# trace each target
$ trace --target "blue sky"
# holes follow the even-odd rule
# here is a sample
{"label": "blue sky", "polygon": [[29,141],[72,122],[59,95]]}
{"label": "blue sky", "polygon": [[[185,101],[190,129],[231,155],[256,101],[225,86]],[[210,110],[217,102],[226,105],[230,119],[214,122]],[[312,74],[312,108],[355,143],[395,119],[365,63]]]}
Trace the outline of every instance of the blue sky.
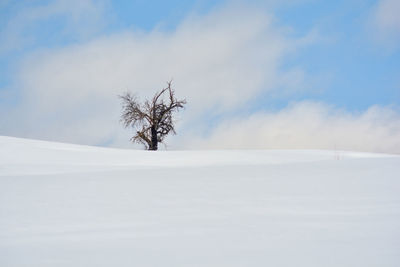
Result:
{"label": "blue sky", "polygon": [[[188,97],[188,107],[179,120],[181,134],[170,140],[172,149],[191,148],[329,148],[337,146],[347,149],[400,152],[399,136],[400,72],[400,20],[395,12],[400,6],[396,0],[360,1],[325,1],[309,0],[287,1],[72,1],[6,1],[0,1],[0,71],[0,111],[5,114],[1,120],[0,134],[86,144],[129,147],[126,138],[129,134],[111,121],[118,120],[118,104],[115,99],[105,102],[122,91],[131,90],[144,97],[150,95],[168,79],[174,77],[177,92]],[[237,142],[245,133],[235,125],[251,122],[256,117],[258,121],[253,125],[274,124],[280,118],[275,128],[265,125],[264,134],[258,135],[260,147],[248,142]],[[305,120],[300,129],[283,126],[302,112]],[[355,142],[365,129],[376,129],[360,142]],[[302,140],[286,135],[304,130]],[[101,115],[98,106],[108,107],[107,114]],[[321,135],[321,139],[316,142],[308,136]],[[382,138],[389,139],[385,145],[379,143]],[[333,129],[329,128],[333,121],[339,124]],[[349,140],[339,142],[344,136],[349,136]],[[348,125],[360,125],[355,130]],[[314,124],[307,126],[310,120],[314,120]]]}

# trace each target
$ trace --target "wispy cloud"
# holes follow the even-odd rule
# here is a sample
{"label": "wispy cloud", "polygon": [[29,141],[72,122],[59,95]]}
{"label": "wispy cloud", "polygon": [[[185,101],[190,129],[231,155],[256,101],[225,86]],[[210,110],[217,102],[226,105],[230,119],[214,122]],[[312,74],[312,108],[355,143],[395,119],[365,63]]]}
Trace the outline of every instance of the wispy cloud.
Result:
{"label": "wispy cloud", "polygon": [[[0,37],[2,41],[0,44],[0,55],[14,50],[18,50],[35,44],[42,41],[41,38],[52,39],[69,36],[72,39],[79,40],[91,36],[104,26],[102,21],[102,17],[105,13],[106,2],[102,1],[88,0],[58,0],[47,2],[23,1],[14,2],[7,2],[2,5],[12,13],[11,17],[0,30]],[[53,29],[53,25],[58,26]],[[14,13],[13,9],[18,10]]]}
{"label": "wispy cloud", "polygon": [[399,14],[400,6],[400,1],[396,0],[380,0],[376,5],[373,10],[372,21],[372,26],[379,41],[383,42],[392,46],[398,46],[400,39],[400,18]]}
{"label": "wispy cloud", "polygon": [[296,48],[297,40],[285,38],[284,31],[273,25],[271,17],[264,12],[243,7],[231,7],[216,10],[204,16],[192,15],[180,24],[174,32],[164,32],[156,30],[148,33],[129,31],[100,38],[88,42],[59,49],[44,51],[35,54],[23,62],[18,77],[18,86],[22,91],[22,101],[18,108],[16,116],[30,136],[56,140],[95,144],[102,143],[108,140],[113,143],[119,143],[117,131],[113,126],[118,119],[120,108],[117,95],[129,89],[143,97],[147,97],[163,86],[167,80],[173,78],[178,96],[187,98],[189,103],[185,116],[185,122],[196,121],[201,124],[203,114],[217,114],[235,109],[253,99],[261,93],[286,84],[291,84],[290,77],[301,79],[303,73],[298,70],[281,71],[280,67],[286,54]]}

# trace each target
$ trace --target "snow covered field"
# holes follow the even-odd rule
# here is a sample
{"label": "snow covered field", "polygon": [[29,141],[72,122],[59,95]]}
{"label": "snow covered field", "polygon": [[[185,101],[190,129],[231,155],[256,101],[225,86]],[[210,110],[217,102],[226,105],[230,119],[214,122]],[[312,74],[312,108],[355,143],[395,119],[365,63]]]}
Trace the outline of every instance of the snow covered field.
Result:
{"label": "snow covered field", "polygon": [[261,266],[302,266],[307,267],[348,266],[400,267],[400,156],[347,152],[294,150],[290,151],[208,151],[154,152],[111,149],[55,143],[5,137],[0,137],[0,266],[172,266]]}

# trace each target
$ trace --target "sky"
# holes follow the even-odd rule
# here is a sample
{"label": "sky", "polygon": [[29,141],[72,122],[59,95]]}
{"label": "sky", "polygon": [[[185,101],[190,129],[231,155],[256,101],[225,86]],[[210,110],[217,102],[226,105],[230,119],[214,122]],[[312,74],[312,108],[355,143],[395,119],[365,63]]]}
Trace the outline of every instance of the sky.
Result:
{"label": "sky", "polygon": [[129,142],[134,129],[124,129],[120,121],[121,105],[118,95],[130,90],[143,100],[150,97],[172,79],[178,98],[187,98],[186,109],[176,115],[177,135],[168,138],[163,149],[311,149],[352,150],[400,154],[400,18],[397,14],[400,9],[400,0],[363,0],[335,1],[303,0],[281,1],[274,0],[226,1],[191,0],[183,1],[133,1],[87,0],[22,1],[0,0],[0,135],[101,146],[140,149],[142,147]]}

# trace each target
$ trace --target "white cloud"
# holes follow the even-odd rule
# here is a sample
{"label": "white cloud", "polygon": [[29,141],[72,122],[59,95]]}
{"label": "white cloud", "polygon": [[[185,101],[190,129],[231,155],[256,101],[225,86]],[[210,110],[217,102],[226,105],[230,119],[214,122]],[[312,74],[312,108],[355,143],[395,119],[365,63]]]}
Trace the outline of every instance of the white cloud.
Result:
{"label": "white cloud", "polygon": [[200,121],[202,115],[232,110],[274,87],[290,84],[290,76],[301,80],[303,73],[298,70],[284,72],[278,71],[285,55],[296,47],[296,40],[286,38],[280,30],[272,24],[271,17],[260,10],[241,8],[224,8],[203,16],[194,15],[186,19],[172,32],[153,31],[148,33],[140,32],[128,32],[107,36],[84,43],[59,49],[44,51],[35,54],[23,62],[18,77],[23,99],[18,109],[18,119],[30,137],[38,137],[54,140],[94,144],[106,142],[120,143],[118,132],[123,130],[114,130],[114,124],[119,118],[120,106],[117,95],[129,89],[143,97],[151,95],[165,85],[166,81],[173,78],[178,97],[186,97],[188,101],[188,108],[185,112],[185,121]]}
{"label": "white cloud", "polygon": [[351,113],[320,103],[303,102],[290,105],[286,108],[276,113],[257,113],[247,117],[242,117],[224,121],[208,136],[186,139],[182,146],[187,147],[205,149],[244,149],[330,149],[395,153],[400,153],[400,112],[392,108],[375,106],[371,107],[366,111],[361,113]]}

